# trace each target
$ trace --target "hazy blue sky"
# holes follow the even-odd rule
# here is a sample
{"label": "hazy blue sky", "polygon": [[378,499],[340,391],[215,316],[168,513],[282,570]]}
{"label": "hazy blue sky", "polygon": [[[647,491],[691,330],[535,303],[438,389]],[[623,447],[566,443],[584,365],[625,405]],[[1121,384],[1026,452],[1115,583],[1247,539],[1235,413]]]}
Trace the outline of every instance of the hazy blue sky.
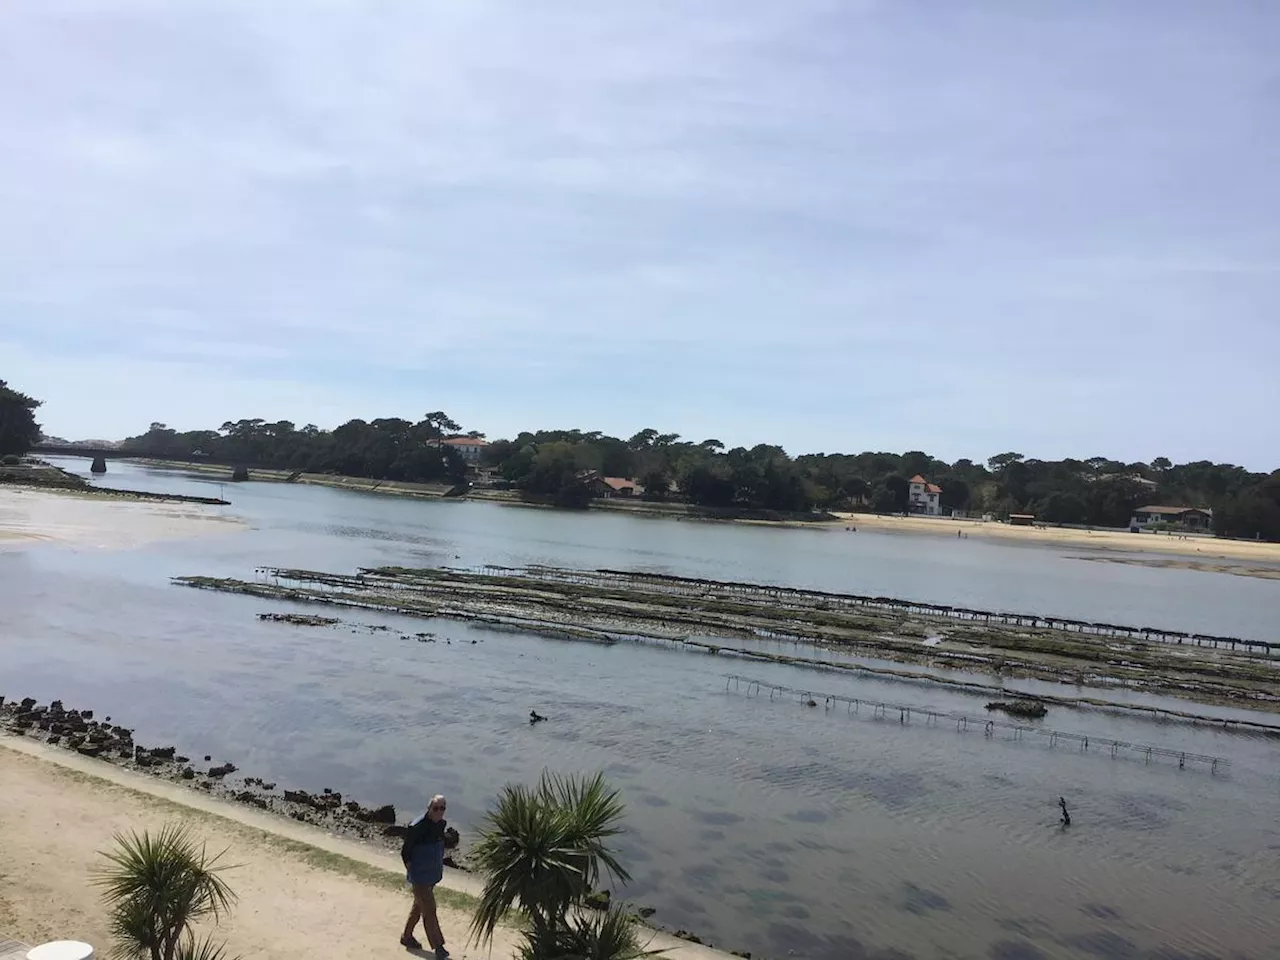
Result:
{"label": "hazy blue sky", "polygon": [[780,442],[792,452],[921,448],[948,459],[1016,449],[1033,456],[1213,458],[1273,469],[1280,455],[1280,2],[653,0],[641,3],[442,0],[49,1],[0,6],[0,378],[45,399],[45,428],[62,436],[126,436],[157,418],[187,429],[252,415],[332,426],[351,417],[408,416],[439,408],[493,437],[540,425],[630,433],[647,426],[730,443]]}

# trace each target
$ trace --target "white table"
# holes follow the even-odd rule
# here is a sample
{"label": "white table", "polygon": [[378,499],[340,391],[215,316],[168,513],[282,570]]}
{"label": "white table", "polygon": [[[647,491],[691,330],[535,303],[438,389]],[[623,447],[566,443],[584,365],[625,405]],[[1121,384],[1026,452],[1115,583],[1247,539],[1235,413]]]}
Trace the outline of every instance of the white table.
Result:
{"label": "white table", "polygon": [[26,960],[93,960],[95,955],[93,949],[89,944],[77,941],[64,940],[46,943],[35,947],[28,951]]}

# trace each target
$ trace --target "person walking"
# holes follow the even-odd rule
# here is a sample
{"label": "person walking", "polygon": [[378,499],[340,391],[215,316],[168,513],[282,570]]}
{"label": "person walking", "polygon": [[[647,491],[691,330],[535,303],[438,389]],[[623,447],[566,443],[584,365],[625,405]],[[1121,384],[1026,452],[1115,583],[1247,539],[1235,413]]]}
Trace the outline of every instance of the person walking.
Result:
{"label": "person walking", "polygon": [[437,960],[446,960],[449,956],[438,920],[434,888],[443,876],[446,801],[443,795],[435,795],[431,799],[426,812],[409,825],[401,850],[401,856],[406,868],[407,881],[412,887],[414,901],[400,940],[401,945],[410,949],[421,949],[421,944],[412,933],[420,918],[429,944],[434,951]]}

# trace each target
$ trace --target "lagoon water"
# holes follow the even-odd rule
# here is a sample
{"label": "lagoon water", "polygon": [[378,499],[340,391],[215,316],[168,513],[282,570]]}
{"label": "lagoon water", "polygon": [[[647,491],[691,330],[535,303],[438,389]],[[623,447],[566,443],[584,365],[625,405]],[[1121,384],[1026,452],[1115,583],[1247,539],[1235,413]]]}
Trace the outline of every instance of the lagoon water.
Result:
{"label": "lagoon water", "polygon": [[[467,835],[502,782],[535,780],[540,771],[604,770],[629,805],[623,859],[634,875],[625,895],[658,910],[653,921],[694,931],[718,945],[772,957],[986,960],[1271,958],[1280,939],[1280,740],[1093,712],[1051,711],[1055,728],[1227,757],[1222,772],[1023,740],[818,708],[726,690],[726,671],[825,693],[982,714],[982,700],[940,688],[623,644],[606,647],[348,611],[346,619],[395,627],[387,632],[300,628],[257,621],[255,614],[289,605],[170,586],[181,573],[250,577],[259,564],[342,571],[369,565],[549,564],[637,569],[777,583],[1272,639],[1280,582],[1213,573],[1082,562],[1077,551],[941,538],[737,526],[402,499],[315,487],[251,482],[224,487],[245,530],[125,551],[28,547],[0,552],[0,692],[94,707],[137,729],[140,742],[171,742],[304,789],[331,787],[369,802],[393,802],[406,814],[435,791],[449,794],[451,818]],[[113,461],[103,484],[209,495],[216,483]],[[1075,821],[1068,831],[1058,826],[1057,797],[1066,796]],[[435,645],[400,638],[426,628],[440,633]],[[533,707],[552,719],[533,728],[525,720]]]}

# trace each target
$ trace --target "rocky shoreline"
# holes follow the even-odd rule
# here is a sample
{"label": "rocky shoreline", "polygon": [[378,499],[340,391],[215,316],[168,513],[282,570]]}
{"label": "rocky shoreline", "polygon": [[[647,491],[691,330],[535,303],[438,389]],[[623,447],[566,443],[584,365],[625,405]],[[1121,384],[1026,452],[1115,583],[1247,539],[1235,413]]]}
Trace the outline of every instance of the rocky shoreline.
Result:
{"label": "rocky shoreline", "polygon": [[[242,804],[319,827],[335,835],[398,850],[408,824],[399,822],[394,804],[366,806],[328,787],[317,793],[285,788],[256,776],[235,777],[240,769],[232,762],[215,763],[211,754],[198,758],[179,753],[176,745],[145,746],[135,742],[132,729],[114,723],[110,715],[98,720],[95,709],[67,708],[60,699],[44,705],[31,696],[16,700],[0,695],[0,735],[22,737],[196,790],[219,799]],[[446,829],[446,866],[470,873],[458,831],[451,826]],[[602,910],[609,905],[610,893],[603,889],[588,906]],[[673,936],[699,945],[706,941],[686,930],[676,930]],[[635,918],[643,923],[656,912],[650,907],[639,907]],[[751,953],[733,951],[730,955],[749,958]]]}
{"label": "rocky shoreline", "polygon": [[[397,849],[408,825],[399,823],[394,804],[366,806],[327,787],[316,795],[303,790],[279,789],[277,784],[255,776],[237,777],[238,768],[231,762],[214,763],[211,755],[195,758],[180,753],[175,745],[147,746],[135,743],[132,729],[113,723],[110,716],[97,719],[93,709],[67,709],[59,699],[44,705],[29,697],[11,701],[0,695],[0,733],[24,737],[174,783],[183,784],[210,795],[320,827],[334,834]],[[459,853],[460,835],[451,826],[446,836],[447,865],[464,871],[468,869]]]}

